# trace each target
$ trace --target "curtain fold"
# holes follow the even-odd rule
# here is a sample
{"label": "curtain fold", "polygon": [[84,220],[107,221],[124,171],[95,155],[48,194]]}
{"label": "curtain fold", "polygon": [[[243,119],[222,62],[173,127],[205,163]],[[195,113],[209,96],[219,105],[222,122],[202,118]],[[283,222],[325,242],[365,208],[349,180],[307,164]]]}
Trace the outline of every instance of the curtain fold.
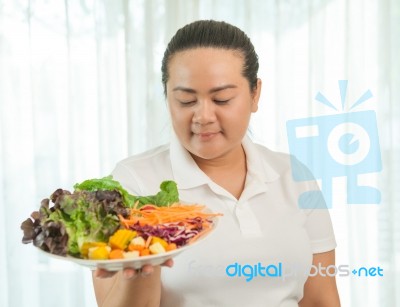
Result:
{"label": "curtain fold", "polygon": [[243,29],[252,39],[260,58],[260,75],[263,85],[259,110],[251,120],[251,134],[254,140],[274,150],[289,152],[286,122],[293,119],[334,114],[333,110],[315,101],[316,93],[321,92],[334,103],[340,105],[338,80],[348,80],[347,103],[353,103],[369,88],[373,97],[354,110],[372,110],[376,112],[383,170],[364,179],[380,189],[382,197],[381,205],[356,206],[343,204],[343,177],[337,180],[336,202],[330,210],[338,242],[337,264],[353,266],[380,266],[384,268],[384,278],[337,277],[343,306],[395,306],[400,304],[400,228],[399,224],[400,144],[400,2],[396,0],[314,0],[302,1],[176,0],[138,0],[26,1],[0,0],[0,306],[60,306],[96,306],[89,272],[77,266],[50,258],[39,253],[31,246],[22,245],[20,223],[39,207],[41,199],[47,197],[57,188],[72,189],[73,184],[84,179],[108,175],[118,160],[167,142],[171,127],[161,81],[161,61],[166,44],[178,28],[189,22],[199,19],[225,20]]}

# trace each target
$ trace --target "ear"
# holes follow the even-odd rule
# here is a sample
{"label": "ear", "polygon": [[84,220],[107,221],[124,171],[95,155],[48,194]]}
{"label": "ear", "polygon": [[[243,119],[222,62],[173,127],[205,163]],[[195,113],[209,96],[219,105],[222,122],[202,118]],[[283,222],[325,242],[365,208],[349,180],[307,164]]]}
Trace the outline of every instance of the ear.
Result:
{"label": "ear", "polygon": [[253,91],[252,96],[252,103],[251,110],[254,114],[258,109],[258,104],[261,92],[262,82],[260,78],[258,78],[256,87]]}

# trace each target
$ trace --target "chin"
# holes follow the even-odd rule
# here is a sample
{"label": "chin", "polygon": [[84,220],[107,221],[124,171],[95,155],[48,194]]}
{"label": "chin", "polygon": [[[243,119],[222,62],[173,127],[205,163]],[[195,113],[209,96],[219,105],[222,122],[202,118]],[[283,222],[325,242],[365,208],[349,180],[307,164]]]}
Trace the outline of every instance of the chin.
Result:
{"label": "chin", "polygon": [[195,156],[205,160],[212,160],[218,158],[223,155],[223,152],[219,151],[221,150],[213,149],[209,149],[205,150],[195,150],[191,151],[192,155],[196,155]]}
{"label": "chin", "polygon": [[204,160],[211,160],[215,159],[219,157],[220,156],[214,153],[209,153],[211,154],[196,154],[194,155]]}

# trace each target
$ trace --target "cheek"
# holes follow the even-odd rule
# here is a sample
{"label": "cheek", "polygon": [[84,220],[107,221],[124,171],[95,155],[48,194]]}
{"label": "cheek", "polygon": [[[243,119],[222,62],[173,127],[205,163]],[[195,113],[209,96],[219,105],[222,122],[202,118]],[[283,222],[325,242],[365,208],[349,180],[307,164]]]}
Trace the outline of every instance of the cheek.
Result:
{"label": "cheek", "polygon": [[170,115],[173,126],[180,129],[186,129],[190,128],[191,120],[192,122],[192,117],[191,112],[187,112],[189,111],[181,108],[174,107],[170,107]]}
{"label": "cheek", "polygon": [[232,119],[233,117],[235,118],[232,122],[237,125],[240,126],[247,125],[249,122],[252,112],[252,105],[246,102],[240,105],[236,108],[233,111],[231,115]]}

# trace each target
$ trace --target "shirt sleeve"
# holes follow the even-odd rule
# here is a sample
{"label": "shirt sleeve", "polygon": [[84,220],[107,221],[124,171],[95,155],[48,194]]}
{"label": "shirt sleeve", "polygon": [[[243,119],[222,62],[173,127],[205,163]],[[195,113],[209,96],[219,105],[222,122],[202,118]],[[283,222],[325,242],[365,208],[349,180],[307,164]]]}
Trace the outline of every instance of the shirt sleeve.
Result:
{"label": "shirt sleeve", "polygon": [[336,242],[332,223],[329,210],[326,205],[325,201],[316,181],[310,181],[306,183],[308,187],[306,193],[301,195],[303,196],[302,201],[310,205],[306,208],[302,209],[306,217],[305,228],[310,239],[312,251],[314,253],[320,253],[330,251],[336,248],[337,244]]}
{"label": "shirt sleeve", "polygon": [[304,180],[296,183],[300,188],[300,192],[298,195],[298,207],[302,210],[306,217],[305,228],[309,236],[312,250],[313,253],[320,253],[330,251],[336,248],[337,244],[335,239],[334,232],[329,210],[327,206],[323,195],[313,175],[308,168],[296,159],[292,157],[291,162],[293,177]]}
{"label": "shirt sleeve", "polygon": [[310,239],[311,247],[313,253],[320,253],[330,251],[336,248],[337,244],[335,238],[332,224],[330,216],[328,209],[307,209],[305,213],[307,217],[306,219],[305,228],[307,232]]}

